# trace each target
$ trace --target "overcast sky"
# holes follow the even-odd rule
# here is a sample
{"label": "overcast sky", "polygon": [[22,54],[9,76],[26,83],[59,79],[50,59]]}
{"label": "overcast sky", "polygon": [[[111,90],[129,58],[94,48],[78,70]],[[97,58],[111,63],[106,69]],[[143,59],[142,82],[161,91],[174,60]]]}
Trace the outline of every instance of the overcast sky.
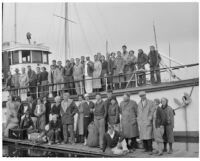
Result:
{"label": "overcast sky", "polygon": [[[150,45],[154,44],[154,38],[152,25],[154,20],[156,28],[158,44],[158,48],[160,52],[168,55],[169,41],[171,45],[171,56],[175,59],[185,64],[194,63],[198,62],[198,3],[69,3],[69,19],[73,20],[77,24],[69,23],[69,35],[70,57],[80,57],[81,55],[92,56],[98,52],[105,54],[106,46],[106,40],[108,40],[109,52],[114,51],[121,50],[121,46],[125,43],[128,47],[128,50],[134,50],[137,57],[137,51],[140,47],[147,53],[148,53]],[[49,46],[52,52],[51,59],[64,60],[64,20],[60,18],[53,16],[53,13],[64,17],[64,3],[17,3],[17,42],[27,43],[26,36],[27,31],[32,33],[32,40],[38,43],[43,43],[47,46]],[[6,3],[4,9],[4,41],[14,41],[14,4],[10,4]]]}

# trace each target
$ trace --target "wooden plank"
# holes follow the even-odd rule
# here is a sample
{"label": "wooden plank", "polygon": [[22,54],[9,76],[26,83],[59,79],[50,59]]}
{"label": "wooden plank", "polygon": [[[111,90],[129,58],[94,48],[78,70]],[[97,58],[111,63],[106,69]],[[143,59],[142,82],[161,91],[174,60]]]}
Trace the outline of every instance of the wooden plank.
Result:
{"label": "wooden plank", "polygon": [[39,144],[33,144],[31,141],[27,140],[18,140],[9,138],[5,138],[4,136],[3,141],[4,142],[8,142],[12,143],[25,145],[37,147],[48,149],[53,149],[65,151],[71,152],[84,153],[82,154],[94,155],[104,157],[117,157],[115,156],[120,157],[117,155],[113,155],[104,153],[98,148],[91,148],[87,146],[85,146],[81,144],[77,144],[73,145],[67,144],[61,145],[63,144],[52,144],[50,147],[47,143]]}

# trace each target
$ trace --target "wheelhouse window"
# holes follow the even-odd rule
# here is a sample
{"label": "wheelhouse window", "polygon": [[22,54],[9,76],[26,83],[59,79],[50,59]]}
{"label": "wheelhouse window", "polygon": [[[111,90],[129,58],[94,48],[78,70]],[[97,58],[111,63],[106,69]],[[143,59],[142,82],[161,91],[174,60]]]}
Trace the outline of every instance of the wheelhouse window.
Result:
{"label": "wheelhouse window", "polygon": [[35,63],[42,63],[42,51],[32,51],[32,62]]}
{"label": "wheelhouse window", "polygon": [[48,60],[48,52],[43,52],[43,62],[44,64],[48,64],[49,63]]}
{"label": "wheelhouse window", "polygon": [[19,52],[17,51],[13,51],[12,54],[12,64],[18,64],[19,62]]}
{"label": "wheelhouse window", "polygon": [[23,50],[22,53],[22,63],[30,63],[31,61],[30,55],[30,51],[27,50]]}

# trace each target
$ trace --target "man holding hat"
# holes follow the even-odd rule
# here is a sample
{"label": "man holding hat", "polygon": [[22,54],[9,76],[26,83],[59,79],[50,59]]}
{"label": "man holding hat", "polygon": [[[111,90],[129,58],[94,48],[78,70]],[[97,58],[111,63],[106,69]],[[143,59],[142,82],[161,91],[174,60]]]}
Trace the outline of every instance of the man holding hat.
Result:
{"label": "man holding hat", "polygon": [[145,151],[146,152],[150,152],[151,155],[153,148],[152,148],[153,130],[153,115],[156,108],[154,102],[146,98],[146,94],[145,91],[141,91],[140,90],[139,95],[141,99],[141,100],[138,104],[138,115],[137,119],[139,127],[140,137],[140,138],[143,142],[144,147]]}

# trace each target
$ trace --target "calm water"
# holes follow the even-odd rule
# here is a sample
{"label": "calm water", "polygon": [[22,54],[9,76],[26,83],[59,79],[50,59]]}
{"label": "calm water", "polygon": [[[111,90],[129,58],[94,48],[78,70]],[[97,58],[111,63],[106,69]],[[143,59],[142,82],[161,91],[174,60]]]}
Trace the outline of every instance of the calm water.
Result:
{"label": "calm water", "polygon": [[3,152],[2,150],[3,157],[93,157],[95,156],[91,156],[80,154],[68,152],[65,152],[57,150],[49,150],[41,148],[29,147],[31,146],[18,145],[7,143],[3,143]]}

